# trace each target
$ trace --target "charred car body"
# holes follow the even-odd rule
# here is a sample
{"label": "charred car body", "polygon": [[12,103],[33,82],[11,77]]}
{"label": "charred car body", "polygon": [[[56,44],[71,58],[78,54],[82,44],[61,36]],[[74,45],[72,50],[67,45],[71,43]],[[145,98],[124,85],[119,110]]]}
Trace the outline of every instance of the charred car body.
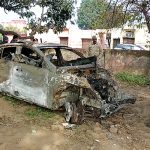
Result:
{"label": "charred car body", "polygon": [[56,110],[60,108],[60,107],[64,107],[66,111],[65,117],[67,122],[77,123],[81,123],[83,121],[84,115],[89,109],[95,117],[100,118],[107,117],[121,108],[126,104],[135,102],[135,98],[124,93],[119,90],[118,87],[107,70],[96,66],[96,57],[92,57],[86,58],[79,52],[68,47],[55,44],[44,44],[30,45],[23,43],[13,43],[11,44],[4,44],[0,46],[0,92],[5,93],[9,95],[28,102],[37,104],[37,105],[48,108],[52,110]]}

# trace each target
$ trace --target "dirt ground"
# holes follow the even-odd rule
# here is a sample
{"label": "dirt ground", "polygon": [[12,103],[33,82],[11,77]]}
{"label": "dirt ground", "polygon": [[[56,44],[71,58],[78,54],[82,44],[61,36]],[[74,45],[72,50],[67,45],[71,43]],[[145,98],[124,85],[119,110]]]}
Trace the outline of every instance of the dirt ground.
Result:
{"label": "dirt ground", "polygon": [[65,122],[62,112],[55,112],[49,117],[45,119],[41,116],[37,117],[32,117],[32,112],[30,115],[26,115],[29,109],[36,107],[23,102],[14,102],[6,100],[6,96],[0,96],[0,150],[111,150],[150,150],[150,127],[148,127],[148,123],[150,123],[150,87],[133,87],[128,85],[122,84],[122,88],[128,92],[132,94],[136,95],[137,99],[136,104],[128,106],[105,120],[102,120],[100,123],[91,119],[87,120],[83,124],[76,127],[72,129],[64,129],[63,125],[61,124]]}

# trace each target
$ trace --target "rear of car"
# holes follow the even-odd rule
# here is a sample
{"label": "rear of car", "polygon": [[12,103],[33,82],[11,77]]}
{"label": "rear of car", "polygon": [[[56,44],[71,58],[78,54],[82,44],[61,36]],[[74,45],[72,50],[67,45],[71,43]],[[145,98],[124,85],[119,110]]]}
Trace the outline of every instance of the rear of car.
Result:
{"label": "rear of car", "polygon": [[117,46],[113,49],[118,50],[144,50],[144,48],[140,47],[142,46],[131,44],[117,44]]}

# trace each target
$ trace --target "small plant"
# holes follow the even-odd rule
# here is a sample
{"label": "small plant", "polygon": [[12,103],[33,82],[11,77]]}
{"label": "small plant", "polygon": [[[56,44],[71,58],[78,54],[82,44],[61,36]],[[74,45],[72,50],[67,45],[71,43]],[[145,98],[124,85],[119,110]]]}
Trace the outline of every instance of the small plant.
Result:
{"label": "small plant", "polygon": [[122,72],[115,74],[116,79],[117,79],[121,81],[129,83],[131,85],[147,86],[150,86],[150,77],[143,75],[139,75],[131,74],[127,72]]}
{"label": "small plant", "polygon": [[36,107],[31,107],[26,110],[25,114],[29,117],[34,118],[41,117],[45,119],[51,118],[55,116],[55,114],[49,110],[41,107],[35,106]]}
{"label": "small plant", "polygon": [[25,110],[24,114],[25,112],[25,115],[31,118],[41,118],[46,119],[51,118],[56,116],[56,114],[52,112],[48,109],[33,105],[27,104],[24,102],[25,101],[21,101],[13,97],[12,97],[5,95],[5,96],[0,94],[0,97],[4,97],[4,100],[8,101],[10,103],[15,107],[18,107],[20,105],[24,105],[25,107],[25,103],[27,107],[28,106],[29,107]]}
{"label": "small plant", "polygon": [[21,101],[13,97],[7,96],[6,94],[5,99],[6,100],[13,104],[14,105],[18,105],[22,102]]}

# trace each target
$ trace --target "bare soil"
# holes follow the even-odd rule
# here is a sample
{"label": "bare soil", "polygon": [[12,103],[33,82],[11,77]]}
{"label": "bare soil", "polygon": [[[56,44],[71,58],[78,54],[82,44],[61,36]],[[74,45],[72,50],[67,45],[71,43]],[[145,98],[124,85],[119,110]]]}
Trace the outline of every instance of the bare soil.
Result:
{"label": "bare soil", "polygon": [[41,116],[32,118],[32,117],[26,115],[27,110],[36,107],[29,104],[22,102],[14,103],[10,101],[6,100],[6,96],[0,96],[0,150],[111,150],[150,150],[150,87],[133,87],[128,85],[122,84],[122,88],[128,92],[137,96],[137,102],[133,105],[129,105],[110,117],[100,122],[91,119],[87,120],[83,124],[76,127],[72,129],[64,129],[63,125],[61,124],[65,122],[62,112],[56,112],[52,114],[52,116],[45,119]]}

